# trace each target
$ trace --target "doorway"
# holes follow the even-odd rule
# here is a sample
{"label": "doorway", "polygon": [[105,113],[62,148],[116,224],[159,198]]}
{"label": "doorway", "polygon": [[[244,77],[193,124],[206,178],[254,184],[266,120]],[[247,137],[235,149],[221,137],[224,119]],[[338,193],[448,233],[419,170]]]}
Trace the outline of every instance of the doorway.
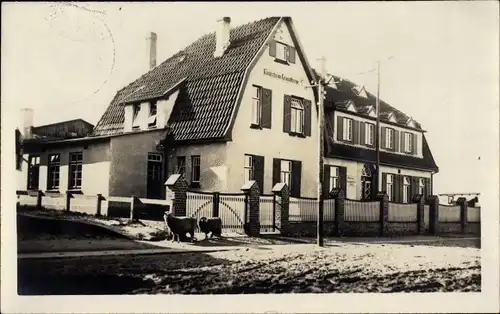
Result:
{"label": "doorway", "polygon": [[373,180],[373,175],[371,167],[367,164],[365,164],[362,170],[361,179],[361,200],[366,201],[372,200],[374,195],[373,194],[373,190],[372,186]]}
{"label": "doorway", "polygon": [[147,198],[152,199],[163,199],[163,161],[162,154],[158,153],[148,153],[147,168]]}

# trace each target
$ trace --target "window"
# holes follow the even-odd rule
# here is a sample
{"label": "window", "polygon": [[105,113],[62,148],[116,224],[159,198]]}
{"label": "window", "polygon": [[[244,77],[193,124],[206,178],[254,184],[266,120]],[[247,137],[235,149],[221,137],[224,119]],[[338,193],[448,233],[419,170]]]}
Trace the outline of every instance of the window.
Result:
{"label": "window", "polygon": [[262,97],[262,88],[258,86],[253,86],[253,90],[252,117],[252,124],[256,125],[260,125],[261,123],[262,107],[262,101],[261,103]]}
{"label": "window", "polygon": [[418,191],[419,194],[424,195],[425,185],[425,183],[424,178],[419,178],[419,182]]}
{"label": "window", "polygon": [[388,128],[386,130],[386,148],[391,149],[393,149],[394,145],[394,129]]}
{"label": "window", "polygon": [[292,169],[292,162],[290,161],[285,160],[281,160],[281,164],[280,171],[281,171],[280,176],[281,181],[279,182],[285,183],[290,188],[291,188],[291,184],[292,180],[291,181]]}
{"label": "window", "polygon": [[177,157],[177,167],[175,173],[178,174],[184,174],[185,172],[185,164],[186,158],[184,156],[181,156]]}
{"label": "window", "polygon": [[254,180],[254,168],[253,159],[251,155],[245,155],[244,158],[245,158],[244,171],[245,183],[249,181]]}
{"label": "window", "polygon": [[301,99],[293,98],[291,100],[291,132],[294,133],[302,134],[303,133],[304,125],[304,107]]}
{"label": "window", "polygon": [[47,189],[51,190],[55,190],[59,189],[60,175],[60,154],[50,154],[48,157],[48,174],[47,179],[48,177]]}
{"label": "window", "polygon": [[157,101],[150,103],[150,108],[148,120],[148,127],[156,127],[157,115]]}
{"label": "window", "polygon": [[342,139],[346,141],[352,141],[352,130],[353,120],[348,118],[343,118],[343,132]]}
{"label": "window", "polygon": [[192,177],[192,182],[196,182],[199,183],[200,181],[200,156],[192,156],[192,174],[191,179]]}
{"label": "window", "polygon": [[27,189],[30,190],[38,190],[39,186],[39,177],[40,161],[40,157],[38,156],[29,156],[28,180],[28,184]]}
{"label": "window", "polygon": [[161,180],[162,175],[161,171],[162,161],[162,155],[157,153],[148,153],[148,170],[147,168],[148,174],[148,179],[154,181]]}
{"label": "window", "polygon": [[330,166],[330,171],[329,186],[330,190],[339,187],[339,168],[335,166]]}
{"label": "window", "polygon": [[70,153],[69,156],[69,176],[68,189],[73,190],[77,190],[81,189],[82,181],[82,173],[83,157],[83,153],[81,152],[77,152],[75,153]]}
{"label": "window", "polygon": [[365,144],[368,145],[374,145],[374,125],[370,123],[366,123],[365,126]]}
{"label": "window", "polygon": [[387,174],[386,177],[386,192],[388,196],[390,202],[391,201],[393,200],[393,175],[391,174]]}
{"label": "window", "polygon": [[409,153],[413,152],[412,151],[413,142],[412,144],[412,142],[413,138],[411,133],[404,132],[405,139],[405,143],[404,152]]}
{"label": "window", "polygon": [[410,179],[407,177],[403,177],[403,203],[409,203],[410,199],[410,193],[411,195],[410,188]]}
{"label": "window", "polygon": [[282,43],[276,42],[276,58],[282,61],[287,61],[288,59],[288,46]]}
{"label": "window", "polygon": [[133,107],[133,122],[132,127],[133,129],[137,129],[140,128],[139,119],[138,119],[140,108],[140,104],[134,104]]}

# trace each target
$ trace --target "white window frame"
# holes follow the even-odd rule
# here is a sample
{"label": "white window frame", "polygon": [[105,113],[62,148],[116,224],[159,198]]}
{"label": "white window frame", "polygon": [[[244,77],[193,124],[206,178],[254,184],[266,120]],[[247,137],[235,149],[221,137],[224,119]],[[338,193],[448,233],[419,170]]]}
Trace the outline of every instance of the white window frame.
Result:
{"label": "white window frame", "polygon": [[245,154],[244,158],[244,182],[246,183],[252,180],[253,180],[254,174],[254,166],[253,157],[254,156]]}
{"label": "white window frame", "polygon": [[386,192],[389,198],[389,201],[392,201],[393,199],[393,188],[394,180],[393,182],[394,176],[391,174],[387,174],[386,177]]}
{"label": "white window frame", "polygon": [[289,189],[291,189],[292,177],[292,161],[286,160],[281,160],[280,171],[280,182],[285,183],[286,183]]}
{"label": "white window frame", "polygon": [[[70,190],[78,190],[82,188],[83,180],[83,152],[72,152],[70,153],[69,154],[69,162],[68,169],[69,173],[68,188]],[[80,184],[78,184],[78,172],[80,175]],[[81,160],[80,158],[76,158],[76,160],[73,160],[73,156],[81,157]],[[76,169],[73,168],[76,167]]]}
{"label": "white window frame", "polygon": [[374,125],[370,123],[366,123],[365,126],[365,145],[374,145]]}
{"label": "white window frame", "polygon": [[394,147],[394,129],[390,128],[386,128],[386,139],[385,144],[386,142],[386,148],[389,149],[393,149]]}
{"label": "white window frame", "polygon": [[[57,153],[53,154],[50,154],[48,160],[48,180],[47,189],[50,190],[57,190],[60,188],[61,182],[61,175],[60,171],[61,161],[61,154]],[[57,180],[57,185],[53,184]]]}
{"label": "white window frame", "polygon": [[[191,181],[194,182],[199,183],[201,179],[201,157],[198,155],[196,155],[191,157]],[[195,178],[195,172],[194,170],[196,166],[198,169],[198,178]]]}
{"label": "white window frame", "polygon": [[252,99],[252,124],[261,126],[262,110],[262,89],[260,86],[252,85],[253,90]]}
{"label": "white window frame", "polygon": [[343,117],[343,130],[342,139],[346,141],[352,141],[353,133],[352,135],[353,127],[353,119],[349,118]]}
{"label": "white window frame", "polygon": [[410,201],[410,193],[411,195],[410,186],[410,178],[405,176],[404,178],[403,176],[403,203],[409,203]]}
{"label": "white window frame", "polygon": [[407,153],[411,153],[412,151],[413,142],[412,144],[413,138],[412,133],[407,132],[406,131],[404,135],[405,137],[405,144],[404,151]]}
{"label": "white window frame", "polygon": [[304,108],[303,101],[300,99],[292,97],[291,100],[291,122],[290,126],[291,130],[292,133],[303,134],[304,130]]}
{"label": "white window frame", "polygon": [[276,59],[287,62],[288,60],[288,45],[284,44],[285,43],[277,42],[276,40]]}
{"label": "white window frame", "polygon": [[425,186],[425,182],[424,178],[419,178],[419,182],[418,193],[422,195],[424,194]]}
{"label": "white window frame", "polygon": [[[152,128],[156,127],[157,123],[157,111],[158,113],[157,102],[155,101],[153,102],[151,102],[149,108],[148,127],[151,128]],[[153,109],[154,107],[154,111]]]}
{"label": "white window frame", "polygon": [[335,166],[330,166],[330,173],[329,182],[330,192],[332,189],[340,187],[339,176],[339,167]]}

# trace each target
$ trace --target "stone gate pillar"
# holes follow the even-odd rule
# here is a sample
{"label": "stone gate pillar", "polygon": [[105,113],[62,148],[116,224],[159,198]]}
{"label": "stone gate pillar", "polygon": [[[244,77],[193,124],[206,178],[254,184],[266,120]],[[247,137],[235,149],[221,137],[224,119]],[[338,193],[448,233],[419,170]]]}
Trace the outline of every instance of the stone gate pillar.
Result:
{"label": "stone gate pillar", "polygon": [[260,192],[259,187],[256,181],[252,180],[243,185],[241,189],[246,195],[246,204],[245,212],[249,214],[244,216],[248,218],[244,222],[244,229],[248,236],[254,237],[258,237],[260,234]]}
{"label": "stone gate pillar", "polygon": [[273,187],[272,191],[275,195],[275,196],[280,198],[280,226],[281,224],[280,234],[285,236],[289,234],[290,229],[289,214],[289,202],[290,192],[288,186],[284,183],[278,183]]}
{"label": "stone gate pillar", "polygon": [[165,183],[165,186],[172,192],[167,194],[167,198],[171,198],[172,205],[171,212],[176,216],[186,216],[186,211],[187,191],[188,185],[187,181],[184,176],[184,174],[174,174],[169,177]]}

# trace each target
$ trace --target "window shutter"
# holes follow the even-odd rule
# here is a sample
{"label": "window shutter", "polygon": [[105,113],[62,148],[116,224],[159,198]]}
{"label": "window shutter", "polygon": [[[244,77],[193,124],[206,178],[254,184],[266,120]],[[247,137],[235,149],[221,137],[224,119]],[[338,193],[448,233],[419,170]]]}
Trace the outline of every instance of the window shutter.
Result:
{"label": "window shutter", "polygon": [[311,109],[312,111],[311,102],[312,101],[305,99],[303,100],[304,108],[304,135],[307,136],[311,136],[311,127],[312,121],[311,123],[312,118]]}
{"label": "window shutter", "polygon": [[343,140],[343,117],[339,116],[337,116],[337,140],[339,141]]}
{"label": "window shutter", "polygon": [[283,124],[283,130],[285,133],[289,133],[291,129],[291,96],[287,95],[284,95],[284,105]]}
{"label": "window shutter", "polygon": [[330,192],[332,188],[330,185],[330,165],[324,165],[323,187],[323,198],[326,199],[330,198],[329,196],[329,192]]}
{"label": "window shutter", "polygon": [[382,176],[382,180],[381,189],[379,190],[384,191],[385,191],[387,195],[388,190],[387,192],[387,173],[383,173]]}
{"label": "window shutter", "polygon": [[281,164],[281,160],[276,158],[273,158],[273,187],[278,183],[280,183],[280,178],[281,168],[280,170]]}
{"label": "window shutter", "polygon": [[405,151],[406,135],[408,133],[404,132],[401,132],[401,142],[400,140],[401,146],[401,152],[407,152]]}
{"label": "window shutter", "polygon": [[431,195],[432,195],[432,189],[431,182],[430,178],[424,178],[425,189],[424,187],[424,189],[426,198]]}
{"label": "window shutter", "polygon": [[296,56],[296,51],[295,47],[288,46],[288,62],[294,64],[295,64]]}
{"label": "window shutter", "polygon": [[379,141],[380,141],[380,143],[381,147],[379,148],[385,148],[387,147],[386,138],[386,129],[385,127],[381,127],[381,132],[380,132],[381,137]]}
{"label": "window shutter", "polygon": [[360,122],[356,120],[353,120],[352,127],[352,140],[353,144],[359,144],[359,134]]}
{"label": "window shutter", "polygon": [[410,177],[410,182],[411,186],[410,187],[410,192],[411,194],[410,199],[418,193],[419,182],[419,178],[417,177],[412,177],[414,176]]}
{"label": "window shutter", "polygon": [[302,196],[301,195],[301,161],[292,161],[292,185],[291,192],[292,190],[291,196],[298,197]]}
{"label": "window shutter", "polygon": [[254,170],[254,179],[257,183],[259,187],[261,194],[264,193],[264,156],[254,156],[256,155],[252,156],[253,161],[252,159]]}
{"label": "window shutter", "polygon": [[[400,142],[399,137],[400,132],[398,130],[394,130],[393,134],[394,138],[393,142],[394,142],[393,148],[395,152],[399,152],[400,151],[399,146]],[[402,134],[404,134],[403,132]]]}
{"label": "window shutter", "polygon": [[359,126],[360,126],[359,130],[360,136],[359,135],[361,145],[365,145],[366,141],[366,135],[365,137],[366,129],[366,123],[364,122],[360,122]]}
{"label": "window shutter", "polygon": [[262,109],[261,126],[262,128],[266,128],[271,129],[272,121],[272,91],[269,89],[262,88]]}
{"label": "window shutter", "polygon": [[345,167],[339,167],[339,180],[340,186],[343,190],[344,191],[344,195],[347,199],[347,168]]}
{"label": "window shutter", "polygon": [[269,43],[269,55],[272,57],[276,57],[276,42],[273,40],[272,39]]}
{"label": "window shutter", "polygon": [[397,178],[397,183],[398,181],[396,192],[397,198],[397,202],[403,203],[403,194],[404,180],[404,176],[398,175]]}
{"label": "window shutter", "polygon": [[412,149],[412,154],[417,154],[417,140],[416,135],[412,133],[411,135],[412,137],[412,146],[411,151]]}

